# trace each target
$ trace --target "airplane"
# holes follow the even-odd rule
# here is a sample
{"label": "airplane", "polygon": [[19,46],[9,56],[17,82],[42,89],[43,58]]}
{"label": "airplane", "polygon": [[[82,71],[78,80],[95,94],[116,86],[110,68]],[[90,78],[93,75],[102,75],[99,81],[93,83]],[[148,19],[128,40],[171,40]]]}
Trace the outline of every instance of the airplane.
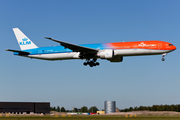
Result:
{"label": "airplane", "polygon": [[83,63],[86,67],[88,65],[91,67],[100,65],[100,63],[96,61],[98,60],[96,59],[105,59],[111,62],[121,62],[123,61],[123,57],[130,56],[155,55],[163,54],[162,55],[162,61],[166,60],[164,58],[166,54],[173,51],[177,49],[174,45],[168,42],[154,40],[148,41],[144,41],[124,42],[107,43],[101,44],[83,44],[79,45],[66,42],[50,38],[51,37],[44,37],[47,39],[51,40],[55,42],[60,43],[61,46],[41,47],[37,47],[22,31],[18,28],[13,28],[13,30],[21,50],[17,50],[7,49],[5,50],[8,51],[14,52],[14,55],[18,55],[19,56],[32,58],[46,60],[53,60],[51,61],[58,60],[79,59],[83,59],[87,60]]}

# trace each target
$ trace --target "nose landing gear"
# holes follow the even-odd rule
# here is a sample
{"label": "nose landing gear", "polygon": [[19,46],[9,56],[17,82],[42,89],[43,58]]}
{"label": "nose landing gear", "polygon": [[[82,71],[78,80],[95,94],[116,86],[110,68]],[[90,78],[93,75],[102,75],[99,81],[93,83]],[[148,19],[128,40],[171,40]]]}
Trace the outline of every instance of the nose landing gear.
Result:
{"label": "nose landing gear", "polygon": [[165,61],[165,58],[164,58],[167,54],[168,53],[164,53],[163,55],[162,53],[162,59],[160,60]]}
{"label": "nose landing gear", "polygon": [[91,67],[100,65],[100,63],[95,61],[98,60],[94,58],[93,60],[87,59],[85,60],[88,61],[83,63],[85,67],[86,66],[89,65]]}

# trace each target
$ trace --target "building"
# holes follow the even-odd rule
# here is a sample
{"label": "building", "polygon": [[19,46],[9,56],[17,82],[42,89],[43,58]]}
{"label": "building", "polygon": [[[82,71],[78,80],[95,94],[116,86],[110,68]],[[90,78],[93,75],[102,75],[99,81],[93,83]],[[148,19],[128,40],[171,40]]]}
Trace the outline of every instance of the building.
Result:
{"label": "building", "polygon": [[50,113],[50,102],[0,102],[0,113],[11,113],[18,114],[22,114],[27,113],[25,114],[36,113]]}
{"label": "building", "polygon": [[105,111],[97,111],[97,114],[105,114]]}

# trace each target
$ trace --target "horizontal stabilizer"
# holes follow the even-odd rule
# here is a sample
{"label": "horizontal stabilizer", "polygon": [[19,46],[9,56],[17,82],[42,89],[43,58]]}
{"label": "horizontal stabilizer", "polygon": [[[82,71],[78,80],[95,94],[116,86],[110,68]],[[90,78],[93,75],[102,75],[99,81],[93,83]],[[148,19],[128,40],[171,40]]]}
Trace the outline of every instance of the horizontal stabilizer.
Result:
{"label": "horizontal stabilizer", "polygon": [[16,52],[20,54],[30,54],[30,52],[20,51],[18,50],[6,49],[6,51]]}

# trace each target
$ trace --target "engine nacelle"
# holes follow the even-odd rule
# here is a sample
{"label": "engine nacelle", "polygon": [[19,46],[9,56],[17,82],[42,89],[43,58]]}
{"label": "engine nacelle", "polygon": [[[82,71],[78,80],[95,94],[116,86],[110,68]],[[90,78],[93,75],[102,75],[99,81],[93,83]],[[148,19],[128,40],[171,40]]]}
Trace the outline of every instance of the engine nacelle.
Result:
{"label": "engine nacelle", "polygon": [[111,62],[122,62],[123,61],[123,57],[121,56],[114,56],[113,58],[109,59],[107,59]]}
{"label": "engine nacelle", "polygon": [[110,59],[114,57],[114,50],[110,49],[106,49],[108,50],[99,51],[97,55],[98,56],[102,59]]}

